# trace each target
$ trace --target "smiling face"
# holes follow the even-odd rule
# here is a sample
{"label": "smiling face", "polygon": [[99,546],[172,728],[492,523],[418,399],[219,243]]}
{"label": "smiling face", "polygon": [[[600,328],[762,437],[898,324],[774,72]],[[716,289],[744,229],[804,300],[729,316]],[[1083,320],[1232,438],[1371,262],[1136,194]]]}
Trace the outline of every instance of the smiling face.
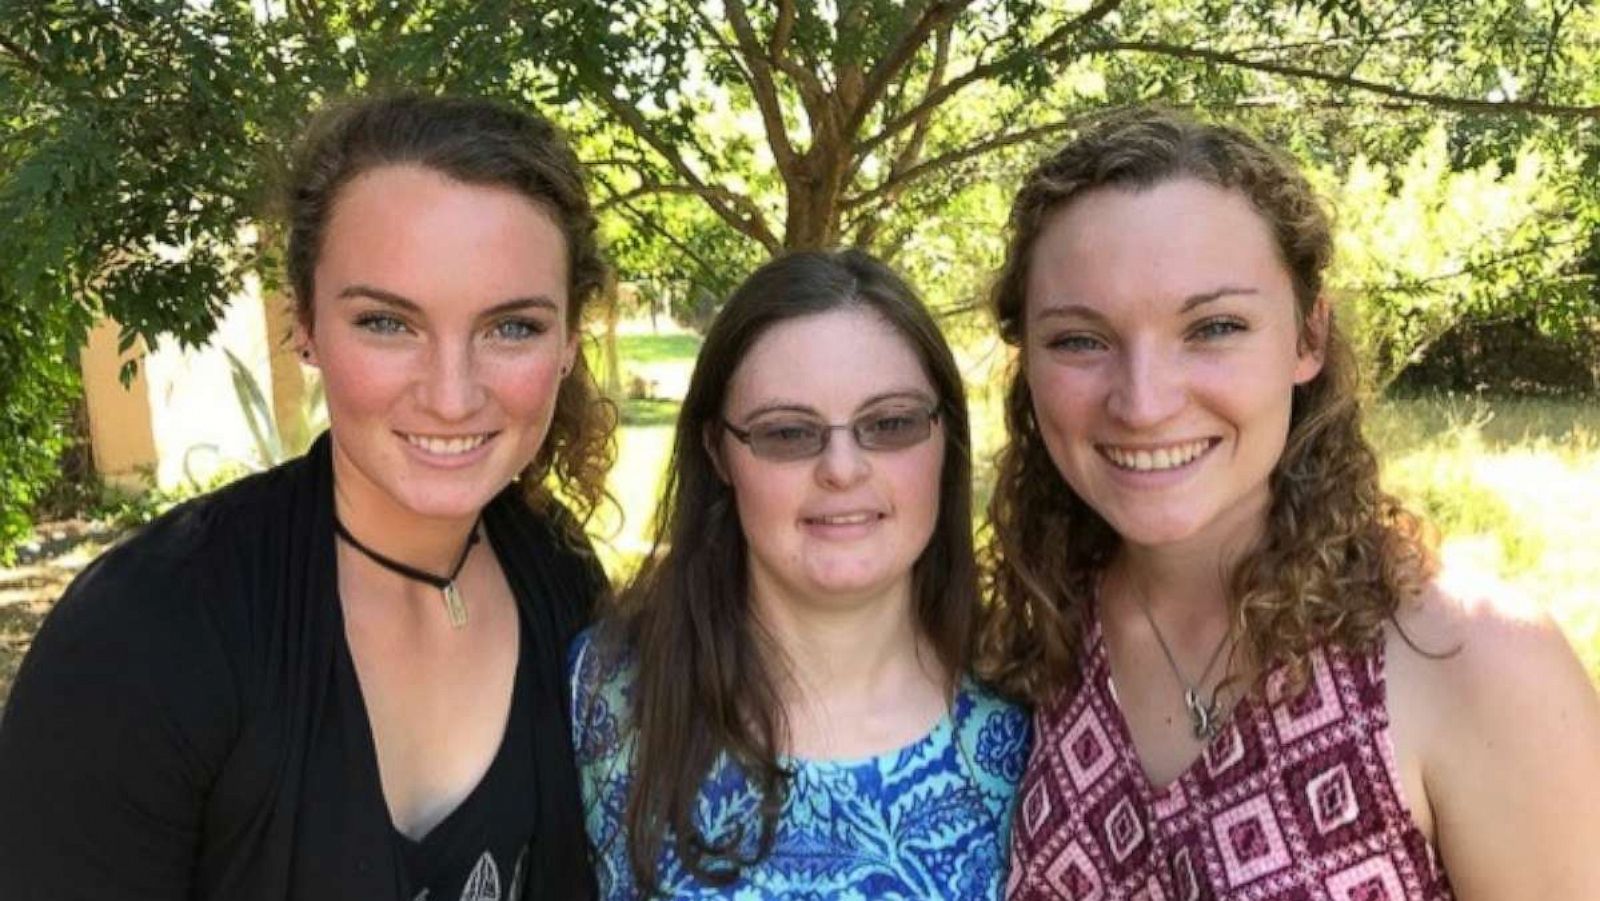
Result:
{"label": "smiling face", "polygon": [[[945,436],[937,420],[927,440],[899,450],[862,450],[847,429],[833,430],[821,455],[792,461],[761,459],[724,428],[714,450],[732,490],[748,549],[752,596],[758,604],[793,603],[834,605],[890,597],[909,601],[912,567],[928,543],[937,521]],[[741,431],[785,421],[842,424],[879,412],[928,411],[938,398],[910,343],[877,314],[861,309],[846,309],[782,321],[757,339],[734,373],[722,416]]]}
{"label": "smiling face", "polygon": [[527,197],[506,188],[470,185],[418,166],[384,166],[360,174],[341,190],[325,232],[315,273],[311,323],[302,323],[300,338],[323,375],[332,435],[335,476],[344,510],[390,526],[410,518],[469,520],[528,464],[547,435],[563,368],[569,365],[577,345],[565,326],[567,303],[566,240],[549,215]]}
{"label": "smiling face", "polygon": [[1084,194],[1053,214],[1036,241],[1026,289],[1024,364],[1041,436],[1055,466],[1073,489],[1132,546],[1195,546],[1237,554],[1256,538],[1270,501],[1268,479],[1285,446],[1294,386],[1312,379],[1321,368],[1318,354],[1303,349],[1290,274],[1281,260],[1268,225],[1242,194],[1181,177],[1139,191],[1104,187]]}

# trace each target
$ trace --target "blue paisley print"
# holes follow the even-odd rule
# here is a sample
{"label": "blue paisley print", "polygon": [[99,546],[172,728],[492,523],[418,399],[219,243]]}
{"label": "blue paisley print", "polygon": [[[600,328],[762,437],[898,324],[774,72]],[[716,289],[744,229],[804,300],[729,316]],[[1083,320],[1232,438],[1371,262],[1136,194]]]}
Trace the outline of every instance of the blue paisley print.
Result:
{"label": "blue paisley print", "polygon": [[[658,867],[663,889],[669,898],[756,901],[763,899],[995,899],[1000,897],[1014,796],[1030,746],[1031,728],[1027,713],[965,678],[950,713],[925,737],[900,750],[857,761],[787,760],[794,774],[782,811],[772,854],[757,864],[743,868],[734,884],[723,888],[707,886],[688,874],[667,843]],[[571,653],[573,728],[588,829],[603,901],[643,898],[632,880],[621,820],[631,776],[632,738],[627,724],[632,675],[622,655],[602,653],[586,633],[578,638]],[[724,757],[708,776],[698,799],[697,825],[715,842],[743,834],[743,851],[753,851],[759,830],[758,796],[735,765]]]}

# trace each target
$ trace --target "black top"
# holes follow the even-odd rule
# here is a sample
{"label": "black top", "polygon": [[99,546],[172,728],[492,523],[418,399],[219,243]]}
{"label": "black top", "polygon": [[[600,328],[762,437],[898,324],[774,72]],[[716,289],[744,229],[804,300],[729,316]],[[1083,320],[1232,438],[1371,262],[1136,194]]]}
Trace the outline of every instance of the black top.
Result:
{"label": "black top", "polygon": [[[395,829],[392,835],[398,846],[409,897],[414,901],[495,901],[517,897],[527,878],[528,859],[535,828],[533,809],[524,796],[532,782],[532,743],[529,681],[532,677],[531,655],[521,655],[514,679],[510,711],[500,746],[483,777],[455,809],[416,842]],[[352,682],[356,673],[346,654],[340,666]]]}
{"label": "black top", "polygon": [[[371,734],[359,691],[340,691],[339,666],[349,666],[337,591],[329,441],[325,435],[307,456],[176,508],[101,557],[76,579],[40,630],[18,674],[0,732],[0,897],[8,901],[99,899],[270,901],[355,898],[406,901],[404,865],[378,779]],[[604,580],[591,556],[571,549],[569,527],[533,512],[512,485],[485,508],[484,527],[518,604],[524,630],[517,683],[527,696],[517,715],[529,737],[527,785],[507,791],[535,813],[523,898],[588,898],[593,894],[570,744],[563,668],[566,645],[587,620]]]}

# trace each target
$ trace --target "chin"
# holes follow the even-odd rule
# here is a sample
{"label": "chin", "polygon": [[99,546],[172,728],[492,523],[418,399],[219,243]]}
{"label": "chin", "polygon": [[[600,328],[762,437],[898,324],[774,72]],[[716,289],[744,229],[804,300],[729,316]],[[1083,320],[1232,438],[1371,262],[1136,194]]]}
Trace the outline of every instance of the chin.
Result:
{"label": "chin", "polygon": [[829,596],[849,599],[886,594],[898,587],[903,582],[909,585],[909,568],[903,573],[890,574],[881,572],[869,573],[836,573],[815,576],[811,581],[815,593],[820,596]]}
{"label": "chin", "polygon": [[1108,520],[1122,541],[1136,546],[1155,547],[1177,544],[1193,539],[1199,532],[1198,524],[1186,521],[1154,521],[1123,518]]}
{"label": "chin", "polygon": [[419,517],[430,519],[460,519],[475,516],[498,494],[498,489],[493,491],[488,490],[467,492],[455,491],[447,493],[402,495],[399,499],[404,507]]}

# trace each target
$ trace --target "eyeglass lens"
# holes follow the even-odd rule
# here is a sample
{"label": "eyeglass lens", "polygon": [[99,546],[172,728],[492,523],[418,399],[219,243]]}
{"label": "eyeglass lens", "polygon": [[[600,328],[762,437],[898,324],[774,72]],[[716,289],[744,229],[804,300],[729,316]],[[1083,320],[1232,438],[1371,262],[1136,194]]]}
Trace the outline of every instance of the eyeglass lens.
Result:
{"label": "eyeglass lens", "polygon": [[762,421],[751,426],[748,431],[748,444],[757,456],[778,460],[793,460],[814,456],[824,450],[834,429],[844,429],[850,431],[858,445],[867,450],[890,451],[908,448],[922,442],[930,436],[935,411],[914,407],[895,407],[869,411],[855,418],[848,425],[833,426],[814,419],[799,417],[787,417]]}

